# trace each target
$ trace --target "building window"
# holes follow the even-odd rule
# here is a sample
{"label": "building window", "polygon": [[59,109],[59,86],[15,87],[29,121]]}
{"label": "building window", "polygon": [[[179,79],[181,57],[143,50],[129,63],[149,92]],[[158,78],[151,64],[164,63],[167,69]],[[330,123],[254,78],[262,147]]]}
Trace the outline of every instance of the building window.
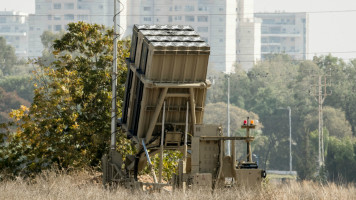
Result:
{"label": "building window", "polygon": [[281,27],[273,27],[270,29],[270,33],[277,34],[281,33]]}
{"label": "building window", "polygon": [[61,9],[61,3],[54,3],[53,6],[54,9]]}
{"label": "building window", "polygon": [[177,11],[181,11],[182,10],[182,6],[178,5],[176,5],[175,7],[174,5],[174,10]]}
{"label": "building window", "polygon": [[51,31],[52,30],[52,26],[50,25],[48,25],[48,30]]}
{"label": "building window", "polygon": [[219,10],[220,12],[225,11],[223,10],[225,9],[220,7]]}
{"label": "building window", "polygon": [[199,32],[208,32],[208,27],[198,27],[197,30]]}
{"label": "building window", "polygon": [[219,42],[224,42],[224,40],[223,39],[219,39]]}
{"label": "building window", "polygon": [[55,30],[56,31],[60,31],[61,29],[61,25],[55,25],[54,31]]}
{"label": "building window", "polygon": [[11,28],[10,26],[3,26],[0,30],[0,32],[10,32]]}
{"label": "building window", "polygon": [[65,20],[74,20],[74,15],[72,14],[66,14],[64,17]]}
{"label": "building window", "polygon": [[275,24],[275,23],[274,19],[263,19],[263,24]]}
{"label": "building window", "polygon": [[182,16],[176,16],[174,17],[175,21],[181,21],[182,20]]}
{"label": "building window", "polygon": [[103,9],[103,5],[99,5],[99,9]]}
{"label": "building window", "polygon": [[36,9],[40,9],[41,7],[38,3],[36,6]]}
{"label": "building window", "polygon": [[207,11],[207,6],[199,6],[198,9],[200,11]]}
{"label": "building window", "polygon": [[47,18],[48,16],[48,20],[52,20],[52,15],[48,15]]}
{"label": "building window", "polygon": [[88,20],[89,16],[88,18],[88,15],[77,15],[77,19],[80,20]]}
{"label": "building window", "polygon": [[169,16],[168,18],[168,22],[172,22],[172,16]]}
{"label": "building window", "polygon": [[194,22],[194,16],[185,16],[185,21],[188,22]]}
{"label": "building window", "polygon": [[6,17],[0,17],[0,23],[6,23]]}
{"label": "building window", "polygon": [[198,16],[198,22],[207,22],[208,20],[208,16]]}
{"label": "building window", "polygon": [[61,16],[56,15],[52,18],[55,20],[61,20]]}
{"label": "building window", "polygon": [[147,21],[151,21],[151,17],[144,17],[144,19],[142,20]]}
{"label": "building window", "polygon": [[151,11],[151,7],[144,7],[143,10],[146,11]]}
{"label": "building window", "polygon": [[65,9],[70,10],[74,9],[74,3],[65,3],[64,6]]}
{"label": "building window", "polygon": [[188,5],[186,7],[185,5],[185,10],[186,12],[190,12],[195,10],[194,7],[195,6]]}

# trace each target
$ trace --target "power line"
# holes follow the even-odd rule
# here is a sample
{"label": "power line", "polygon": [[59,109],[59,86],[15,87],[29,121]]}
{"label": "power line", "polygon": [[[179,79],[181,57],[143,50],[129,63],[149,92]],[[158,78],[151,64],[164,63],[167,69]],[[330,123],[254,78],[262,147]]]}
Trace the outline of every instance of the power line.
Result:
{"label": "power line", "polygon": [[[356,12],[356,10],[325,10],[323,11],[308,11],[288,12],[263,12],[245,13],[242,14],[254,14],[273,15],[280,15],[301,14],[326,13],[326,14],[331,13],[345,13]],[[191,12],[185,12],[184,15],[203,16],[207,16],[205,15],[212,16],[217,16],[236,15],[243,15],[240,13],[196,13],[192,14]],[[67,14],[14,14],[16,15],[6,14],[4,15],[0,14],[0,17],[3,16],[44,16],[52,15],[63,16]],[[112,17],[112,14],[75,14],[77,15],[98,16],[108,16]],[[166,15],[168,14],[154,14],[155,18],[157,16],[182,16],[182,13],[178,13],[175,15],[176,14],[172,14]],[[148,14],[127,14],[124,16],[152,16],[154,15],[150,13]],[[174,11],[168,11],[167,9],[167,12],[176,12]],[[142,7],[140,6],[136,6],[140,8]],[[67,13],[70,14],[74,14],[72,13]],[[181,12],[180,9],[179,12]],[[162,11],[157,11],[160,12]],[[195,11],[198,12],[200,11]]]}

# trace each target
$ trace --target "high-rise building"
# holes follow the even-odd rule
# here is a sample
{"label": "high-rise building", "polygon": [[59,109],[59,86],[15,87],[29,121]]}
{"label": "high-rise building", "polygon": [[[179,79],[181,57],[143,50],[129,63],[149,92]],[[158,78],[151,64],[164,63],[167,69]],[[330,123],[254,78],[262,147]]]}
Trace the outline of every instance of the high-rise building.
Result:
{"label": "high-rise building", "polygon": [[[193,27],[201,36],[206,41],[211,45],[211,51],[209,65],[216,70],[223,71],[228,73],[233,71],[233,67],[236,62],[236,52],[237,48],[236,37],[236,28],[238,23],[237,8],[237,0],[234,1],[210,0],[140,0],[132,0],[128,1],[120,1],[125,3],[122,8],[125,10],[127,24],[125,33],[126,36],[130,35],[134,24],[166,24],[189,25]],[[124,17],[124,13],[119,15]]]}
{"label": "high-rise building", "polygon": [[239,23],[237,29],[237,64],[241,66],[245,70],[247,71],[252,68],[257,61],[261,59],[261,20],[254,18],[254,5],[253,0],[239,0],[238,10],[239,18]]}
{"label": "high-rise building", "polygon": [[4,37],[9,45],[13,46],[15,48],[15,52],[16,56],[24,58],[27,57],[28,53],[28,14],[20,12],[12,11],[0,11],[0,36]]}
{"label": "high-rise building", "polygon": [[30,30],[30,39],[29,46],[31,47],[29,52],[30,56],[41,56],[42,50],[43,48],[41,43],[40,36],[44,31],[48,30],[54,32],[58,32],[66,29],[67,24],[71,22],[82,21],[90,23],[94,23],[101,24],[108,26],[113,26],[113,16],[114,10],[113,6],[114,2],[113,0],[35,0],[35,14],[30,16],[29,28]]}
{"label": "high-rise building", "polygon": [[255,17],[262,19],[261,36],[261,56],[264,60],[269,54],[278,53],[285,53],[289,55],[293,58],[297,60],[303,60],[307,59],[308,53],[308,42],[309,38],[308,33],[308,13],[295,13],[278,12],[274,13],[256,13]]}

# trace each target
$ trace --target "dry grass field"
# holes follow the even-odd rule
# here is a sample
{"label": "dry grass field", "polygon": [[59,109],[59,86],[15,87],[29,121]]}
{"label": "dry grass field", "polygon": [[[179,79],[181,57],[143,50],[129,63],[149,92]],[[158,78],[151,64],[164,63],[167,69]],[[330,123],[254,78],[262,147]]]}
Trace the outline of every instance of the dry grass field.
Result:
{"label": "dry grass field", "polygon": [[332,183],[325,185],[321,185],[311,182],[295,182],[283,184],[270,184],[259,191],[251,191],[244,189],[239,189],[233,188],[221,190],[217,190],[213,192],[207,191],[189,191],[185,193],[176,191],[175,192],[147,193],[128,190],[120,188],[116,190],[107,190],[103,188],[97,175],[95,176],[91,173],[86,172],[66,173],[60,173],[51,171],[43,173],[30,182],[19,178],[15,180],[4,181],[0,182],[0,199],[8,200],[17,199],[34,199],[38,200],[57,199],[63,200],[82,199],[138,199],[142,200],[149,199],[165,200],[192,199],[202,199],[207,200],[214,199],[222,199],[226,200],[233,199],[242,199],[246,200],[251,199],[325,199],[356,199],[356,190],[355,186],[339,186]]}

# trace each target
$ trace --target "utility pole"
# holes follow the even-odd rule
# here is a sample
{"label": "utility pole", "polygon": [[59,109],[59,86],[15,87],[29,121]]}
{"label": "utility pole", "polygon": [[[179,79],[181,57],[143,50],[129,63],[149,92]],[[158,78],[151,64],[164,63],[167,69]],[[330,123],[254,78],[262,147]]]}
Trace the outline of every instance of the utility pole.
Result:
{"label": "utility pole", "polygon": [[[227,122],[228,120],[227,125],[227,136],[229,137],[231,136],[230,131],[230,74],[228,74],[227,78],[228,82],[228,86],[227,99]],[[230,148],[231,142],[229,139],[227,142],[227,156],[230,156],[231,155]]]}
{"label": "utility pole", "polygon": [[114,20],[113,18],[114,24],[114,28],[113,55],[113,61],[112,80],[112,99],[111,118],[111,150],[115,150],[116,148],[116,126],[117,128],[116,120],[117,116],[116,115],[116,97],[117,77],[117,41],[118,37],[117,32],[117,13],[116,15],[117,9],[116,11],[117,4],[116,0],[114,0]]}
{"label": "utility pole", "polygon": [[[325,161],[324,143],[323,126],[323,106],[322,106],[327,96],[331,95],[331,92],[327,94],[327,76],[331,76],[329,75],[317,75],[318,79],[318,84],[314,86],[314,91],[312,94],[315,98],[315,99],[318,103],[319,108],[318,109],[318,115],[319,119],[318,128],[318,159],[319,167],[323,166]],[[324,81],[324,83],[321,82]],[[317,87],[317,92],[316,90]]]}
{"label": "utility pole", "polygon": [[289,138],[290,136],[289,140],[290,156],[290,163],[289,161],[290,170],[289,170],[291,173],[292,169],[292,141],[291,126],[291,109],[289,105],[287,108],[289,112]]}

